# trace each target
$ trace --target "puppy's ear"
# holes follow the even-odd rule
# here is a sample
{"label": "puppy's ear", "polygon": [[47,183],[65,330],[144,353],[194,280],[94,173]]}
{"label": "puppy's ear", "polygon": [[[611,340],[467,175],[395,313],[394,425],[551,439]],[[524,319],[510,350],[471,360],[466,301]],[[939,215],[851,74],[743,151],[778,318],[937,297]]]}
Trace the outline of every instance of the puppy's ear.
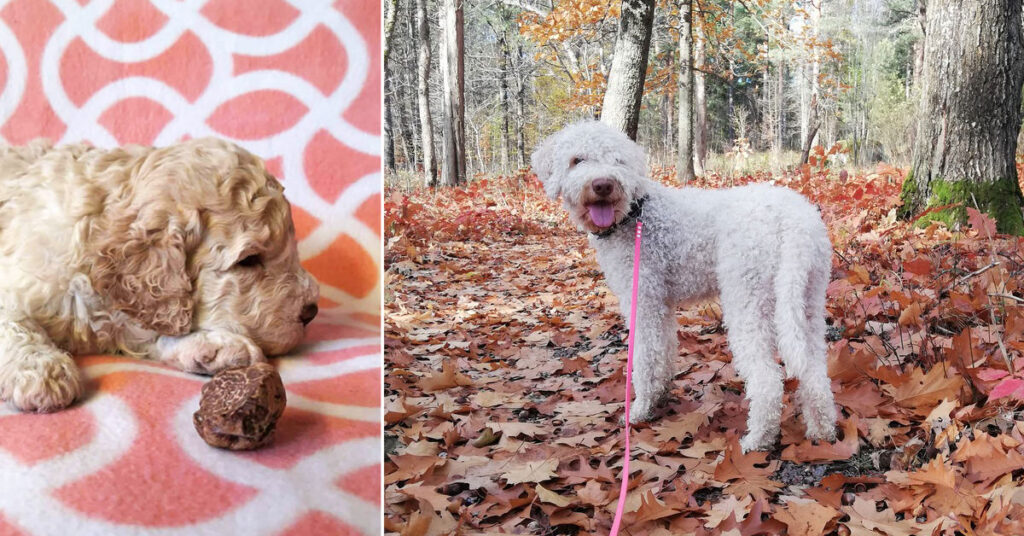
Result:
{"label": "puppy's ear", "polygon": [[190,332],[193,311],[192,286],[187,264],[187,238],[183,219],[171,211],[152,206],[162,204],[157,201],[135,214],[127,214],[94,228],[91,238],[92,250],[95,255],[90,277],[97,292],[106,299],[113,309],[125,313],[146,327],[163,335],[181,335]]}
{"label": "puppy's ear", "polygon": [[548,197],[552,199],[557,199],[561,190],[557,179],[552,177],[555,170],[555,134],[547,138],[537,146],[531,156],[531,167],[537,175],[543,186]]}

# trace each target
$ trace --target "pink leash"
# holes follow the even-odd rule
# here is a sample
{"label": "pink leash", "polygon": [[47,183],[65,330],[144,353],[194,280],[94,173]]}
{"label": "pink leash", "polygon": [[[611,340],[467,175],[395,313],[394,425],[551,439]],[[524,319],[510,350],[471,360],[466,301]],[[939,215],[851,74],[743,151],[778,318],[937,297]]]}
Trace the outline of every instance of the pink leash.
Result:
{"label": "pink leash", "polygon": [[630,391],[634,344],[639,276],[642,221],[637,219],[635,238],[635,246],[630,315],[628,341],[625,400],[625,453],[623,461],[622,482],[616,511],[610,535],[617,536],[623,514],[628,485],[630,454],[630,407],[631,395]]}

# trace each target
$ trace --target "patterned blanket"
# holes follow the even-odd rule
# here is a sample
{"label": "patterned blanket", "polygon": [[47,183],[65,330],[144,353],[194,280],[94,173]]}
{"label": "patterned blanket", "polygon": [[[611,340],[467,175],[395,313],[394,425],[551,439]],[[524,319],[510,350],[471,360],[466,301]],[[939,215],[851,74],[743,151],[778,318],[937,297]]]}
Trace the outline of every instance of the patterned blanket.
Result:
{"label": "patterned blanket", "polygon": [[321,282],[320,316],[309,326],[307,342],[291,355],[275,360],[287,389],[288,403],[272,446],[255,452],[235,453],[210,448],[197,436],[191,423],[204,377],[182,373],[156,363],[111,356],[77,357],[90,383],[83,400],[67,410],[49,415],[22,414],[0,407],[0,535],[239,534],[251,535],[378,534],[380,530],[380,171],[379,167],[380,61],[380,3],[351,0],[332,3],[276,0],[14,0],[0,3],[0,138],[15,145],[42,136],[59,143],[86,141],[105,147],[128,143],[163,145],[190,137],[219,136],[236,142],[263,158],[281,180],[292,203],[303,264]]}

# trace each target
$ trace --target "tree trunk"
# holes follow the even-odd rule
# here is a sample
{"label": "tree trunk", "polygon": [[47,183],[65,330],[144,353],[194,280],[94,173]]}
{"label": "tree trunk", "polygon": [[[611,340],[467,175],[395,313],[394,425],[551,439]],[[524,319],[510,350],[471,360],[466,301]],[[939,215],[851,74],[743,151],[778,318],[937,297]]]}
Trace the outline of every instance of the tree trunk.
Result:
{"label": "tree trunk", "polygon": [[431,187],[436,185],[436,166],[434,151],[432,123],[429,104],[430,49],[429,34],[429,23],[426,10],[426,0],[416,0],[417,41],[418,46],[417,83],[417,95],[420,123],[420,132],[423,160],[424,186]]}
{"label": "tree trunk", "polygon": [[967,207],[976,206],[996,219],[998,230],[1003,233],[1024,234],[1024,219],[1021,212],[1022,198],[1015,167],[1017,135],[1021,122],[1021,89],[1024,82],[1024,44],[1021,32],[1021,2],[1002,0],[932,0],[928,3],[924,67],[912,167],[905,180],[901,197],[904,203],[899,212],[903,218],[911,218],[924,209],[956,203],[955,207],[930,213],[923,219],[944,221],[951,225],[965,221]]}
{"label": "tree trunk", "polygon": [[499,37],[499,41],[501,56],[500,89],[500,95],[502,107],[502,121],[501,144],[500,148],[501,152],[500,159],[502,173],[507,173],[509,169],[510,137],[511,137],[509,117],[511,113],[510,97],[508,80],[511,62],[510,53],[505,33],[505,28],[503,26],[502,33]]}
{"label": "tree trunk", "polygon": [[655,4],[655,0],[622,0],[621,13],[611,70],[608,79],[608,85],[602,107],[601,120],[605,123],[619,129],[635,141],[636,137],[651,39]]}
{"label": "tree trunk", "polygon": [[[705,74],[700,71],[696,71],[694,81],[694,106],[695,110],[694,139],[694,174],[702,177],[705,173],[705,163],[707,152],[707,107]],[[702,35],[698,35],[695,41],[695,66],[703,66],[705,58],[705,42]]]}
{"label": "tree trunk", "polygon": [[443,112],[442,139],[444,155],[444,163],[442,167],[441,184],[448,186],[453,186],[465,183],[466,177],[465,133],[464,116],[464,81],[463,0],[441,0],[442,4],[440,15],[442,26],[441,58],[440,65],[443,81]]}
{"label": "tree trunk", "polygon": [[[393,145],[401,140],[401,154],[403,155],[405,168],[410,169],[415,169],[416,156],[410,128],[406,120],[406,115],[405,108],[402,104],[404,97],[398,92],[396,87],[393,85],[395,106],[389,108],[391,113],[395,131],[398,135],[393,138]],[[398,147],[396,145],[396,156]]]}
{"label": "tree trunk", "polygon": [[692,19],[692,0],[683,0],[680,4],[680,14],[681,20],[679,46],[678,77],[678,99],[677,174],[680,180],[685,183],[694,179],[694,109],[693,105],[694,97],[693,54]]}
{"label": "tree trunk", "polygon": [[395,156],[393,134],[393,117],[392,108],[396,100],[389,83],[390,76],[389,59],[396,16],[398,8],[398,0],[388,0],[385,6],[386,10],[385,14],[382,59],[384,79],[384,122],[382,131],[384,152],[384,166],[387,171],[395,171]]}
{"label": "tree trunk", "polygon": [[525,110],[526,76],[522,71],[523,67],[524,53],[521,42],[517,42],[517,53],[519,60],[518,67],[516,71],[517,85],[516,113],[517,159],[518,168],[522,169],[526,167],[525,154],[526,156],[525,141]]}
{"label": "tree trunk", "polygon": [[[415,172],[421,160],[418,148],[418,91],[417,82],[418,70],[416,66],[418,41],[415,23],[415,0],[410,0],[410,9],[402,9],[403,13],[407,11],[405,18],[405,36],[396,42],[396,46],[402,45],[398,50],[401,55],[401,61],[400,76],[396,70],[392,72],[393,82],[400,98],[397,102],[395,121],[401,135],[404,150],[406,157],[406,165],[409,170]],[[402,83],[398,83],[400,77]]]}
{"label": "tree trunk", "polygon": [[817,96],[812,94],[809,106],[810,113],[807,122],[808,128],[807,137],[803,140],[801,157],[800,162],[801,165],[808,163],[809,159],[809,153],[816,135],[820,127],[820,122],[818,114],[818,109]]}

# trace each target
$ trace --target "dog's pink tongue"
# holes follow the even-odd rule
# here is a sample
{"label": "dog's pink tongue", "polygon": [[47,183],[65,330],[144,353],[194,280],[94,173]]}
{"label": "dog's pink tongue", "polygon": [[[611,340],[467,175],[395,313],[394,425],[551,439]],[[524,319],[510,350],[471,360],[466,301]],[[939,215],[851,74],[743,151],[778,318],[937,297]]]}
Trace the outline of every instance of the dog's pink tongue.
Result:
{"label": "dog's pink tongue", "polygon": [[612,205],[608,204],[594,204],[587,207],[592,221],[597,227],[608,227],[613,224],[614,216],[614,209]]}

